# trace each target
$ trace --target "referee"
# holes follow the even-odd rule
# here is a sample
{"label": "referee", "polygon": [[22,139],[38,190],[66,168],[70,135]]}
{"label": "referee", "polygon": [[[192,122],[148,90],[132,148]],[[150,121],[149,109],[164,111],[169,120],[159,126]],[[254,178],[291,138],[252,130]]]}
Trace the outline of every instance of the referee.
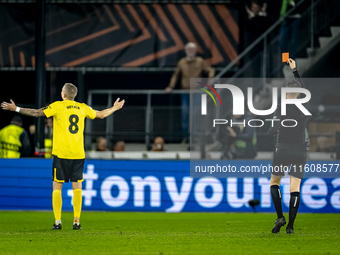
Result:
{"label": "referee", "polygon": [[[303,177],[305,164],[306,164],[306,153],[309,142],[306,131],[307,117],[299,110],[295,104],[288,104],[285,117],[281,115],[279,106],[272,118],[280,120],[280,121],[275,121],[273,126],[269,129],[268,134],[272,136],[278,136],[273,159],[273,167],[270,184],[270,191],[274,206],[278,217],[272,230],[272,233],[278,233],[281,227],[287,223],[282,211],[282,198],[279,186],[282,177],[285,171],[289,166],[290,184],[289,221],[285,233],[290,234],[294,233],[293,225],[298,211],[300,200],[300,185]],[[303,84],[297,69],[295,61],[289,58],[288,63],[294,74],[295,80],[287,82],[286,87],[303,88]],[[286,120],[288,123],[290,118],[298,122],[295,127],[284,127],[280,126],[281,121]],[[289,99],[296,99],[299,97],[299,93],[287,93],[286,96]]]}

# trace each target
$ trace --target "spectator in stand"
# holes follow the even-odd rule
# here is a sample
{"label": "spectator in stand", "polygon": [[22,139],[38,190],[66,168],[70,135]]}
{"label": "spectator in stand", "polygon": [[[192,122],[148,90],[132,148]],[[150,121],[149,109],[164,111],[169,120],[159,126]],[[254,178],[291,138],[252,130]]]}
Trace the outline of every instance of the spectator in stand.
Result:
{"label": "spectator in stand", "polygon": [[321,136],[317,137],[317,145],[316,152],[335,152],[335,148],[333,147],[328,146],[328,138],[325,136]]}
{"label": "spectator in stand", "polygon": [[267,3],[264,3],[259,0],[252,0],[250,4],[250,8],[247,6],[245,7],[248,15],[248,20],[246,26],[246,28],[248,32],[248,46],[267,30],[270,26],[272,22],[271,21],[267,16],[266,10],[267,8]]}
{"label": "spectator in stand", "polygon": [[[50,118],[45,119],[45,127],[44,131],[45,135],[44,144],[44,154],[43,154],[45,158],[52,158],[52,151],[53,143],[52,145],[53,131],[53,119],[52,117]],[[30,140],[31,144],[34,144],[34,138],[36,130],[36,126],[34,125],[30,125],[29,128]],[[36,156],[33,151],[33,154],[30,156]]]}
{"label": "spectator in stand", "polygon": [[0,158],[19,158],[23,156],[30,156],[31,147],[29,138],[28,134],[24,128],[22,128],[22,117],[15,115],[12,119],[9,125],[0,130]]}
{"label": "spectator in stand", "polygon": [[[246,37],[247,37],[246,42],[247,40],[246,47],[250,45],[259,37],[272,25],[272,21],[267,17],[266,8],[267,10],[267,3],[263,2],[259,0],[251,0],[250,5],[245,7],[247,12],[248,16],[245,27],[247,32]],[[261,73],[262,59],[259,54],[263,51],[263,42],[260,42],[251,50],[248,56],[249,60],[253,60],[253,64],[252,73],[248,75],[251,77],[261,77]]]}
{"label": "spectator in stand", "polygon": [[154,143],[153,143],[151,151],[164,151],[164,141],[163,137],[157,137],[154,139]]}
{"label": "spectator in stand", "polygon": [[267,11],[266,13],[267,7],[267,3],[264,1],[256,0],[252,0],[250,3],[250,9],[246,4],[246,8],[245,6],[248,15],[248,19],[251,19],[256,17],[257,16],[262,16],[266,17],[267,15]]}
{"label": "spectator in stand", "polygon": [[[297,55],[299,47],[298,36],[300,32],[301,14],[295,10],[286,19],[286,20],[281,23],[280,38],[280,44],[282,52],[290,52],[290,55],[293,59]],[[295,8],[296,4],[300,0],[282,0],[282,4],[280,12],[280,17],[285,16],[290,9]],[[289,66],[285,66],[286,68]]]}
{"label": "spectator in stand", "polygon": [[124,141],[118,141],[115,145],[114,147],[114,151],[125,151],[125,145]]}
{"label": "spectator in stand", "polygon": [[96,140],[96,151],[108,151],[107,146],[107,139],[104,137],[98,137]]}
{"label": "spectator in stand", "polygon": [[52,149],[53,131],[53,118],[49,118],[45,119],[45,138],[44,142],[45,152],[45,158],[52,158]]}
{"label": "spectator in stand", "polygon": [[[208,72],[208,77],[211,78],[215,76],[215,71],[202,57],[196,56],[197,51],[197,47],[195,43],[190,42],[185,45],[185,50],[186,56],[178,61],[177,67],[170,81],[169,86],[164,90],[169,93],[173,90],[180,75],[181,75],[181,89],[188,90],[190,89],[190,78],[198,78],[202,77],[203,70],[204,71]],[[184,139],[186,139],[188,135],[189,127],[189,94],[182,94],[181,97],[182,124],[182,131]]]}

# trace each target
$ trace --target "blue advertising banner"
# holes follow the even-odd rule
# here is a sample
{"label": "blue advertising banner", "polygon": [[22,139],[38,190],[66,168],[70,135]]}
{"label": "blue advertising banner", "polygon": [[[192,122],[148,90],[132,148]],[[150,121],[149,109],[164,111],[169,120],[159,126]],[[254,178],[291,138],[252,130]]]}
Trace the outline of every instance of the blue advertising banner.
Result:
{"label": "blue advertising banner", "polygon": [[[271,202],[269,177],[265,175],[257,178],[251,177],[238,178],[234,177],[219,179],[212,177],[206,177],[194,179],[190,177],[190,161],[140,160],[86,160],[84,169],[83,196],[83,210],[118,211],[188,212],[231,212],[235,211],[244,212],[253,211],[247,202],[255,198],[260,200],[260,204],[257,208],[257,212],[274,212],[274,208]],[[0,159],[0,210],[8,209],[18,210],[52,210],[52,160],[46,159]],[[333,213],[340,212],[340,178],[309,177],[302,180],[301,191],[301,202],[298,212]],[[65,183],[62,191],[63,201],[63,210],[72,210],[72,198],[73,194],[71,183]],[[289,178],[283,178],[281,188],[283,196],[283,208],[287,213],[289,204]],[[232,161],[250,166],[254,164],[270,164],[270,161]],[[331,162],[313,162],[313,164],[327,164]],[[338,161],[331,164],[339,165]]]}

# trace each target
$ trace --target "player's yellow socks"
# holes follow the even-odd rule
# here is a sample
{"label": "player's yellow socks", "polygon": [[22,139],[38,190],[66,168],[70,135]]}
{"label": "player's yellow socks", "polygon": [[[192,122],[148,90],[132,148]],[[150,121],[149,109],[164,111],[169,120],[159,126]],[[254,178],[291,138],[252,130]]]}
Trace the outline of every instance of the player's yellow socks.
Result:
{"label": "player's yellow socks", "polygon": [[59,220],[61,220],[62,201],[62,199],[61,190],[54,190],[52,194],[52,201],[54,216],[56,221]]}
{"label": "player's yellow socks", "polygon": [[82,199],[82,190],[80,189],[74,189],[73,192],[73,205],[74,213],[74,217],[78,217],[79,218],[81,213]]}

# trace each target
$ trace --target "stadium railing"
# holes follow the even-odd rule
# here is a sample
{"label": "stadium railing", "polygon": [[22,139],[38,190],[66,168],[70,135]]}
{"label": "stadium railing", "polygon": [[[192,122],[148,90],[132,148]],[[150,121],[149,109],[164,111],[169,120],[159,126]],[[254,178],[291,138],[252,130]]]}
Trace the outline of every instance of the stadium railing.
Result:
{"label": "stadium railing", "polygon": [[[118,96],[122,99],[129,95],[131,100],[124,108],[124,111],[119,111],[104,120],[87,120],[85,132],[85,146],[88,158],[109,159],[190,159],[190,145],[188,140],[183,142],[183,135],[181,127],[181,107],[176,105],[162,106],[152,104],[158,100],[165,100],[171,97],[189,93],[189,90],[175,90],[171,93],[167,93],[163,90],[88,90],[88,96],[87,103],[98,110],[111,107]],[[332,160],[336,159],[335,150],[328,153],[323,153],[315,152],[316,146],[315,138],[319,136],[327,136],[332,145],[336,143],[335,130],[326,134],[316,129],[310,135],[313,142],[313,147],[307,158],[311,160]],[[272,149],[274,148],[275,138],[268,137],[267,132],[257,132],[258,148],[256,159],[268,160],[272,158]],[[153,139],[158,136],[164,137],[165,143],[163,152],[150,152]],[[95,151],[95,141],[98,136],[102,136],[107,139],[109,151],[101,152]],[[216,159],[220,157],[221,151],[219,147],[207,149],[208,144],[206,144],[207,155],[206,159]],[[113,144],[118,141],[125,141],[125,152],[120,152],[113,151]],[[137,96],[146,98],[145,105],[133,105],[132,99]],[[311,106],[310,109],[313,113],[318,111],[318,106]],[[265,148],[263,143],[267,143]]]}
{"label": "stadium railing", "polygon": [[[215,77],[217,80],[222,77],[229,71],[233,69],[240,61],[244,61],[244,63],[230,79],[240,77],[246,77],[248,70],[254,69],[258,66],[261,66],[260,76],[257,77],[263,77],[263,85],[266,85],[266,79],[270,77],[277,77],[280,70],[286,63],[281,63],[280,34],[278,30],[282,25],[286,24],[288,18],[304,4],[309,3],[309,7],[305,11],[300,14],[300,18],[288,25],[286,31],[287,35],[286,37],[291,39],[294,35],[294,27],[298,30],[299,35],[298,42],[298,47],[291,52],[289,56],[296,55],[308,46],[310,47],[309,52],[313,53],[316,47],[315,42],[315,37],[322,31],[331,24],[332,21],[340,15],[340,2],[336,0],[304,0],[297,3],[295,7],[290,10],[278,20],[260,36],[222,70]],[[246,61],[246,59],[254,48],[262,45],[263,48],[260,52]],[[247,76],[251,78],[255,76]]]}
{"label": "stadium railing", "polygon": [[[86,159],[108,159],[106,160],[115,159],[121,160],[128,159],[135,159],[164,160],[185,160],[200,159],[201,157],[199,152],[179,151],[164,151],[160,152],[146,151],[109,151],[86,151]],[[307,159],[309,161],[332,161],[336,160],[336,152],[327,153],[329,152],[309,152]],[[254,159],[257,160],[272,160],[274,152],[267,152],[261,151],[257,153]],[[217,151],[211,151],[207,153],[206,159],[213,160],[219,160],[221,156],[221,152]]]}

